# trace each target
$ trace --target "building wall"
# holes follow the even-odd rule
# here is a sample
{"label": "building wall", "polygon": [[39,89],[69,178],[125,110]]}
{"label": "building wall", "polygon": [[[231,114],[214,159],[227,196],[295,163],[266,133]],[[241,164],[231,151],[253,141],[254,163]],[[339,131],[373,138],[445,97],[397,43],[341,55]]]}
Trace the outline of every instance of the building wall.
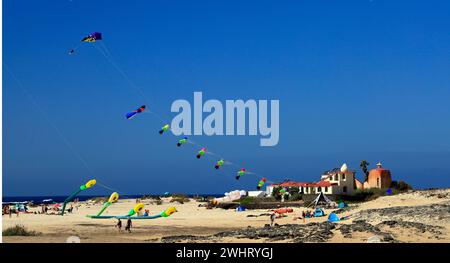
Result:
{"label": "building wall", "polygon": [[365,187],[368,186],[368,188],[389,188],[391,184],[391,175],[389,170],[381,169],[383,170],[374,169],[369,172],[369,173],[367,185],[365,183]]}
{"label": "building wall", "polygon": [[[341,173],[337,173],[324,180],[331,183],[335,183],[339,184],[336,186],[332,186],[331,193],[334,194],[344,194],[349,195],[353,194],[355,190],[354,187],[354,182],[355,178],[354,173],[349,173],[345,174]],[[344,187],[346,188],[346,192],[344,192]]]}

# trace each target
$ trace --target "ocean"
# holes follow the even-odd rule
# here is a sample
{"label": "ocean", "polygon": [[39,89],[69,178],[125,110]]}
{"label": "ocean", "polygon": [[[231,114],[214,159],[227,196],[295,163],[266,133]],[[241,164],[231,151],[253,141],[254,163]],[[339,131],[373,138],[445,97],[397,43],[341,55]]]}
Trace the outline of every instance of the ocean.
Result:
{"label": "ocean", "polygon": [[[10,196],[12,197],[6,196],[2,196],[2,203],[21,202],[32,202],[35,204],[41,204],[45,200],[51,199],[53,202],[58,203],[64,202],[64,200],[69,196]],[[187,196],[191,198],[195,196],[208,197],[222,197],[224,194],[188,194]],[[76,197],[81,201],[85,201],[102,195],[80,195]],[[129,195],[123,196],[123,199],[130,199],[139,198],[145,196],[142,194],[135,195]],[[164,196],[162,195],[145,195],[147,196]],[[104,197],[109,197],[108,195]]]}

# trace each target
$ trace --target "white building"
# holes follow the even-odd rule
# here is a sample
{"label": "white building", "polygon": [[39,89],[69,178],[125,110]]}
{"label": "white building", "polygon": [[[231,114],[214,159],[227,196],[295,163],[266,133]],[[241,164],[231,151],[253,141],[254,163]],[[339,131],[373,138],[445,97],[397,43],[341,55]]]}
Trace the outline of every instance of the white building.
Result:
{"label": "white building", "polygon": [[290,181],[277,184],[273,184],[266,187],[266,194],[271,197],[274,187],[283,187],[288,188],[297,187],[300,193],[307,194],[316,194],[322,192],[325,194],[350,195],[354,193],[355,189],[355,171],[344,169],[336,168],[331,170],[324,172],[322,176],[320,181],[316,182],[296,182]]}

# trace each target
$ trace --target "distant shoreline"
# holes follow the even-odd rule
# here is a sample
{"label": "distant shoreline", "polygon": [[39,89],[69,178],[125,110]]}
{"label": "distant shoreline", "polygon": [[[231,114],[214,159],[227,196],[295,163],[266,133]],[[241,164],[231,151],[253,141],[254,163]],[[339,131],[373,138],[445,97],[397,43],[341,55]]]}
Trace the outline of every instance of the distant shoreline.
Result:
{"label": "distant shoreline", "polygon": [[[35,204],[39,204],[43,203],[43,200],[50,199],[57,203],[63,202],[68,196],[68,195],[63,196],[60,195],[56,196],[2,196],[2,203],[21,202],[32,202]],[[137,194],[133,195],[122,195],[120,199],[131,199],[140,198],[143,196],[155,197],[160,196],[164,196],[164,194]],[[102,197],[110,197],[106,194],[104,195],[81,195],[76,197],[81,201],[85,201],[93,198]],[[220,197],[225,194],[186,194],[187,197],[192,198],[196,196],[207,197]],[[176,194],[178,193],[173,193]]]}

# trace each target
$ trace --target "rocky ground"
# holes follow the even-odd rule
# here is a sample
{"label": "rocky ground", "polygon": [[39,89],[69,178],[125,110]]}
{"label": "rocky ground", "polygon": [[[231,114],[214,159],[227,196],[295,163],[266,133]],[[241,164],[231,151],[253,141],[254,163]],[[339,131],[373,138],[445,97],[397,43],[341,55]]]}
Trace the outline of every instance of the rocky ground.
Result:
{"label": "rocky ground", "polygon": [[227,231],[207,236],[172,236],[164,237],[159,241],[164,242],[223,242],[228,238],[236,238],[246,242],[250,240],[259,240],[258,242],[334,242],[382,242],[394,243],[405,242],[449,242],[450,204],[450,196],[449,191],[419,191],[408,194],[416,196],[441,199],[440,202],[426,205],[402,206],[395,206],[389,207],[392,204],[387,204],[388,207],[370,209],[361,209],[362,204],[339,209],[334,212],[341,216],[350,214],[350,220],[333,223],[327,221],[323,222],[315,222],[304,224],[288,224],[271,226],[266,224],[263,228],[249,227],[242,229]]}

